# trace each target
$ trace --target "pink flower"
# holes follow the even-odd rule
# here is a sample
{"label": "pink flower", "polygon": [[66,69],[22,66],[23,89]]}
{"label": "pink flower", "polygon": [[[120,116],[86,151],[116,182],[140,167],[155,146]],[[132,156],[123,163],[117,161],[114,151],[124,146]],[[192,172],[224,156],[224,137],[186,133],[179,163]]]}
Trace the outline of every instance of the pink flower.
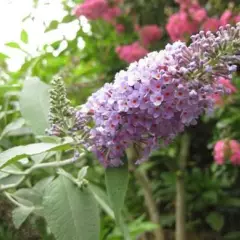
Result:
{"label": "pink flower", "polygon": [[221,25],[221,23],[219,19],[212,17],[213,18],[209,18],[204,22],[203,26],[203,30],[206,31],[213,31],[213,32],[218,30],[218,29]]}
{"label": "pink flower", "polygon": [[207,13],[206,9],[201,7],[197,4],[192,5],[189,9],[189,13],[192,19],[197,22],[200,23],[207,17]]}
{"label": "pink flower", "polygon": [[122,24],[117,24],[116,23],[115,28],[118,33],[123,33],[125,30],[125,26]]}
{"label": "pink flower", "polygon": [[88,18],[89,19],[94,20],[100,18],[108,8],[108,5],[106,0],[87,0],[82,4],[78,5],[74,10],[74,14],[79,17],[80,16],[82,15]]}
{"label": "pink flower", "polygon": [[106,21],[112,23],[115,18],[121,15],[121,9],[118,7],[110,7],[112,8],[108,8],[103,14],[103,19]]}
{"label": "pink flower", "polygon": [[215,144],[214,149],[214,158],[215,162],[219,165],[222,165],[225,161],[225,160],[229,159],[232,164],[235,165],[240,165],[240,145],[238,141],[234,140],[220,140]]}
{"label": "pink flower", "polygon": [[[228,94],[232,94],[237,92],[237,88],[233,85],[229,79],[226,79],[221,77],[221,78],[218,79],[218,83],[222,84],[224,88]],[[216,105],[221,106],[224,104],[224,100],[220,94],[214,94],[214,96],[213,97]]]}
{"label": "pink flower", "polygon": [[232,84],[230,80],[229,79],[221,78],[223,77],[219,78],[218,82],[224,86],[224,87],[227,91],[228,92],[231,94],[234,93],[238,92],[237,91],[236,87],[233,85]]}
{"label": "pink flower", "polygon": [[[230,94],[237,92],[237,88],[233,85],[229,79],[223,78],[222,77],[218,79],[218,83],[222,84],[227,93]],[[217,93],[213,95],[213,97],[214,101],[217,106],[220,106],[224,105],[224,98],[219,94]]]}
{"label": "pink flower", "polygon": [[181,40],[186,40],[186,38],[198,30],[198,25],[190,20],[187,13],[183,11],[181,11],[172,15],[171,15],[166,26],[166,29],[172,41]]}
{"label": "pink flower", "polygon": [[235,140],[231,140],[229,143],[231,153],[230,160],[233,165],[240,165],[240,144]]}
{"label": "pink flower", "polygon": [[215,162],[219,165],[222,165],[224,163],[225,157],[225,153],[226,149],[225,142],[224,140],[220,140],[215,144],[214,149],[214,158]]}
{"label": "pink flower", "polygon": [[144,46],[148,46],[149,45],[153,42],[154,42],[158,40],[162,37],[162,29],[156,25],[147,25],[139,29],[140,38]]}
{"label": "pink flower", "polygon": [[119,46],[116,48],[116,52],[121,60],[123,60],[129,63],[136,61],[145,56],[148,52],[145,48],[140,45],[139,42],[135,42],[129,45]]}
{"label": "pink flower", "polygon": [[225,25],[229,23],[231,20],[233,16],[232,12],[229,10],[228,10],[224,11],[225,12],[221,15],[220,19],[221,25]]}
{"label": "pink flower", "polygon": [[236,23],[240,22],[240,15],[237,15],[234,19],[235,23]]}

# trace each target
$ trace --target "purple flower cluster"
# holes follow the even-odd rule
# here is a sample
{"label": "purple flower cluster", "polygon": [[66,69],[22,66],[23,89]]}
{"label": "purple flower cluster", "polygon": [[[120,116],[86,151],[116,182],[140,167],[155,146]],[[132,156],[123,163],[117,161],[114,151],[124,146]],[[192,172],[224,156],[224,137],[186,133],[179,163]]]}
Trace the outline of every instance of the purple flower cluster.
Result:
{"label": "purple flower cluster", "polygon": [[215,35],[209,32],[205,34],[201,33],[193,37],[193,42],[188,48],[183,42],[176,42],[172,45],[168,44],[165,49],[159,52],[153,52],[137,62],[132,63],[126,71],[123,70],[116,74],[114,82],[106,84],[91,96],[81,110],[92,116],[94,126],[90,131],[91,149],[95,152],[101,163],[105,166],[117,166],[122,164],[122,160],[126,149],[133,146],[138,150],[139,156],[138,163],[147,159],[152,150],[159,146],[159,139],[168,144],[178,133],[183,131],[186,126],[196,124],[199,116],[204,112],[211,113],[213,109],[214,100],[212,95],[224,93],[223,88],[216,79],[220,76],[231,77],[231,73],[237,68],[233,63],[233,59],[236,59],[235,55],[240,46],[240,24],[236,28],[229,27],[223,28]]}

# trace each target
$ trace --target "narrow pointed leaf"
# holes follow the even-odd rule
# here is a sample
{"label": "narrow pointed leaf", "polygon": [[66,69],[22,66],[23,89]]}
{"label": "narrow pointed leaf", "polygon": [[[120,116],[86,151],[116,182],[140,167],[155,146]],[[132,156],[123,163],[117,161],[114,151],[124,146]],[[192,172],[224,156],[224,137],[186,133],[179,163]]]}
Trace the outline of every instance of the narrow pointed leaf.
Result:
{"label": "narrow pointed leaf", "polygon": [[7,46],[13,48],[20,49],[20,45],[18,43],[14,42],[9,42],[5,44]]}

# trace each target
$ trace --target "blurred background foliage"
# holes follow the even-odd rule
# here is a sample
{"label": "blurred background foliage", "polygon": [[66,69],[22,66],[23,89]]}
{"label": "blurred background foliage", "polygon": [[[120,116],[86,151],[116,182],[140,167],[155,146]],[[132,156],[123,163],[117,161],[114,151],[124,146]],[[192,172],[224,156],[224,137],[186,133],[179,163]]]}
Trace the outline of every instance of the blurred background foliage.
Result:
{"label": "blurred background foliage", "polygon": [[[63,32],[59,40],[39,46],[34,55],[27,51],[31,33],[22,28],[19,38],[12,42],[6,42],[7,47],[24,54],[24,61],[20,68],[14,71],[9,69],[8,56],[5,52],[0,53],[0,126],[1,130],[0,143],[1,151],[17,146],[40,141],[29,126],[24,115],[24,112],[20,113],[21,103],[21,96],[23,86],[27,88],[27,79],[37,78],[48,85],[54,76],[59,76],[63,78],[67,88],[68,96],[74,106],[82,104],[91,93],[95,91],[105,83],[113,80],[116,72],[125,68],[128,64],[120,60],[115,50],[120,45],[130,44],[138,39],[138,34],[135,28],[135,24],[142,26],[150,24],[157,24],[163,31],[160,39],[149,47],[147,51],[160,50],[171,40],[165,27],[171,15],[179,11],[179,4],[172,0],[125,0],[118,4],[124,9],[125,13],[118,17],[118,22],[124,25],[124,31],[120,33],[116,31],[115,26],[101,19],[90,21],[83,17],[76,17],[73,13],[73,9],[83,1],[58,0],[61,4],[65,14],[62,19],[52,19],[45,24],[45,33],[50,33],[60,29],[76,26],[75,36],[70,39],[65,36]],[[239,168],[229,163],[219,166],[214,163],[212,151],[214,144],[217,140],[225,138],[240,140],[240,78],[239,73],[234,78],[234,82],[237,92],[226,98],[211,117],[203,117],[198,125],[190,127],[188,131],[191,141],[186,172],[186,183],[187,227],[189,240],[200,239],[229,239],[236,240],[240,239],[240,192],[239,187],[240,181]],[[173,239],[175,222],[175,184],[180,142],[178,138],[168,146],[154,152],[148,161],[137,168],[146,175],[160,216],[160,221],[163,227],[167,239]],[[12,210],[14,206],[9,203],[4,196],[0,196],[0,239],[7,240],[54,239],[41,216],[31,215],[17,231],[12,221]],[[136,179],[134,174],[131,174],[130,184],[127,195],[125,213],[132,239],[153,239],[151,233],[156,227],[150,221],[142,187]],[[101,239],[109,239],[113,240],[122,239],[121,235],[115,227],[105,194],[104,177],[104,170],[93,155],[89,154],[84,161],[68,168],[74,175],[84,163],[90,166],[87,174],[87,178],[102,198],[105,211],[101,212]],[[199,5],[207,9],[208,17],[220,17],[225,10],[229,9],[233,12],[239,12],[240,4],[238,0],[227,1],[223,0],[200,0]],[[40,170],[26,180],[21,187],[31,189],[38,182],[51,174],[51,170]],[[29,98],[34,102],[39,101],[44,103],[44,99],[38,99],[41,86],[36,85],[33,91],[28,90]],[[16,180],[0,171],[0,184],[10,183]],[[17,168],[22,169],[38,159],[24,159],[16,164]],[[22,21],[27,21],[36,17],[33,10]],[[37,9],[41,1],[34,0],[32,9]],[[46,160],[51,158],[55,152],[46,156],[38,156]],[[51,1],[44,1],[43,5],[47,8]],[[43,109],[36,109],[37,113]],[[14,58],[14,51],[11,57]]]}

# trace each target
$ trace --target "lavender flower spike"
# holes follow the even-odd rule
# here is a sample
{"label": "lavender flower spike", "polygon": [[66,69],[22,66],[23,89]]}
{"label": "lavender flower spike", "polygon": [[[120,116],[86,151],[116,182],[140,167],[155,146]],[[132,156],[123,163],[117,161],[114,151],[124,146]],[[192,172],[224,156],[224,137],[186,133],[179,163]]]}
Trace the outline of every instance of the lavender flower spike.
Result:
{"label": "lavender flower spike", "polygon": [[205,112],[209,113],[213,112],[214,94],[220,94],[224,93],[223,86],[219,84],[218,77],[224,77],[231,78],[232,74],[236,69],[236,64],[240,64],[240,60],[237,54],[240,49],[240,23],[235,27],[227,26],[221,27],[217,33],[202,32],[192,37],[192,43],[187,47],[185,43],[178,41],[171,45],[169,43],[165,49],[159,52],[153,52],[144,58],[131,64],[126,71],[123,70],[116,74],[114,82],[105,84],[102,88],[89,97],[88,101],[82,108],[88,117],[90,113],[95,126],[90,131],[91,148],[96,154],[102,164],[107,167],[121,165],[124,153],[126,148],[133,146],[138,150],[139,156],[138,163],[147,159],[152,150],[158,147],[159,140],[163,140],[166,144],[173,139],[178,133],[183,131],[186,126],[196,124],[199,116]]}

